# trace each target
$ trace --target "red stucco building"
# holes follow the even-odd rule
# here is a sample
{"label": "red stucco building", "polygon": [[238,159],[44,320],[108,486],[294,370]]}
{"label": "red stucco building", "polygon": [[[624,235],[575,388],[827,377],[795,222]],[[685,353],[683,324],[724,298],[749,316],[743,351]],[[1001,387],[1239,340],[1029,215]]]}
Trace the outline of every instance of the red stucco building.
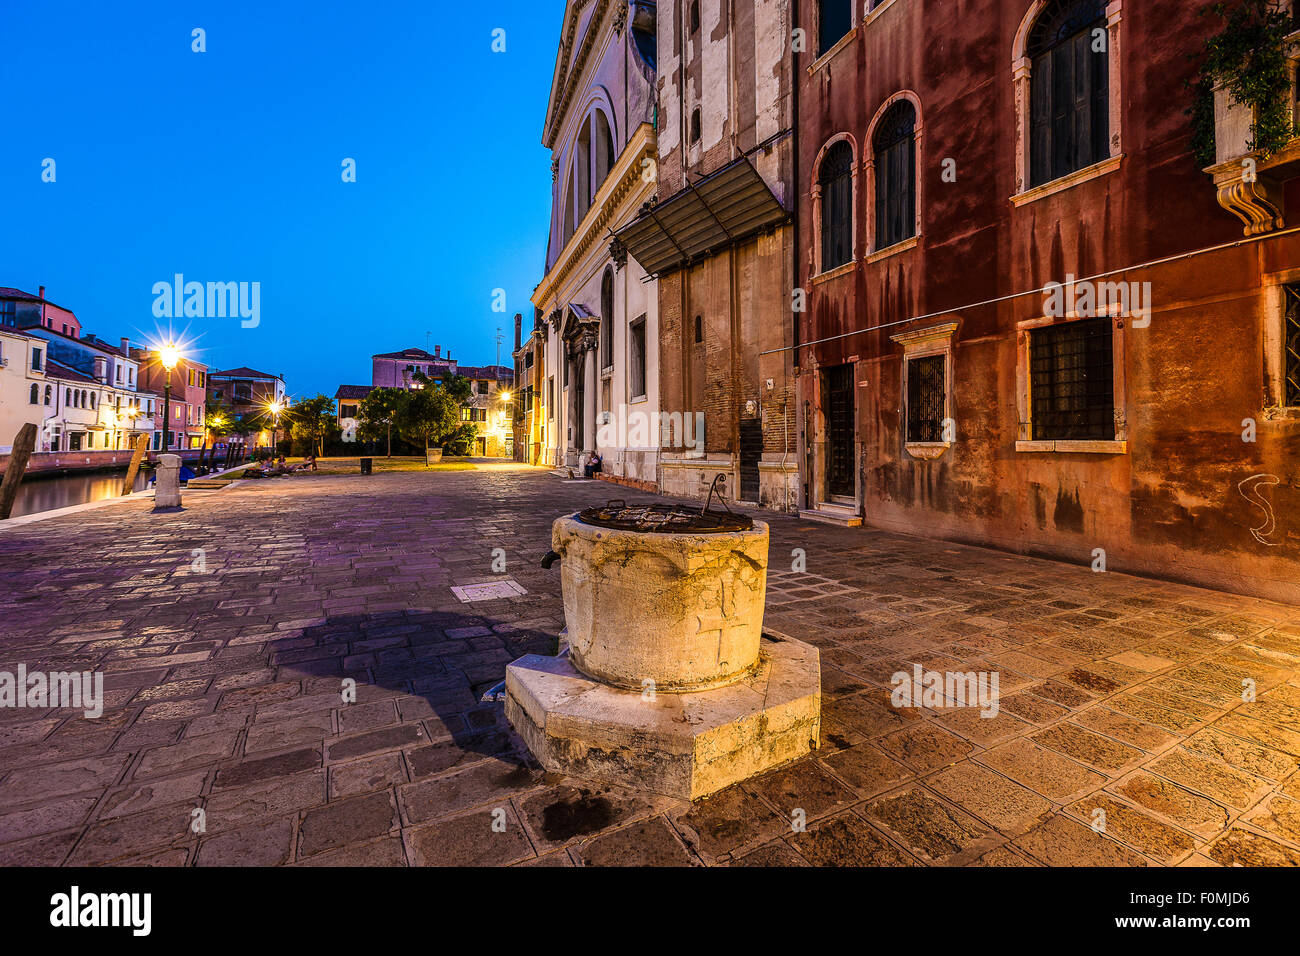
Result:
{"label": "red stucco building", "polygon": [[1259,163],[1252,181],[1238,111],[1220,97],[1215,113],[1217,157],[1209,171],[1194,159],[1190,105],[1205,38],[1221,27],[1208,0],[1017,0],[814,2],[799,4],[808,44],[796,61],[799,189],[796,285],[806,293],[805,311],[795,313],[799,391],[802,504],[808,516],[1049,555],[1113,570],[1148,573],[1295,601],[1300,592],[1300,238],[1285,227],[1300,224],[1297,141]]}

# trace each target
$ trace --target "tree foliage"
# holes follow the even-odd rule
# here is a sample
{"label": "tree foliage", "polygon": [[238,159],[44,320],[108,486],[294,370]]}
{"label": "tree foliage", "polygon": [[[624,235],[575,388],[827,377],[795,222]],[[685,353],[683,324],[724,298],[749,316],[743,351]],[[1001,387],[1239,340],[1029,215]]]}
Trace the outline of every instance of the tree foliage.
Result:
{"label": "tree foliage", "polygon": [[357,416],[359,436],[366,440],[377,440],[385,437],[387,441],[387,454],[391,457],[392,430],[396,424],[397,418],[410,394],[407,390],[399,388],[375,387],[358,404]]}
{"label": "tree foliage", "polygon": [[326,395],[318,393],[314,398],[298,400],[285,410],[284,415],[297,435],[308,440],[313,450],[322,455],[325,436],[336,426],[334,400]]}
{"label": "tree foliage", "polygon": [[1192,119],[1195,155],[1202,165],[1211,165],[1215,158],[1213,118],[1212,89],[1221,83],[1236,102],[1252,108],[1254,112],[1247,149],[1266,157],[1284,147],[1293,134],[1289,105],[1290,80],[1285,51],[1285,37],[1293,30],[1293,17],[1271,0],[1242,0],[1230,10],[1223,2],[1215,6],[1214,13],[1222,23],[1222,29],[1205,41],[1205,58],[1198,81],[1192,84],[1196,96],[1189,112]]}
{"label": "tree foliage", "polygon": [[460,402],[453,394],[447,382],[441,384],[434,382],[422,373],[417,373],[414,377],[416,387],[409,392],[396,416],[396,424],[400,432],[407,440],[421,444],[426,448],[441,447],[455,436],[460,426]]}

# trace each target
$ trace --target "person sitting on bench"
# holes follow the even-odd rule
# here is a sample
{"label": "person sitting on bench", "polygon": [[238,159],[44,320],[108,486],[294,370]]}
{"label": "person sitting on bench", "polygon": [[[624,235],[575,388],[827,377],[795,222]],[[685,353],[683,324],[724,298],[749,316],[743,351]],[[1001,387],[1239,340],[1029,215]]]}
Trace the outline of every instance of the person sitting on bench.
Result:
{"label": "person sitting on bench", "polygon": [[590,479],[597,473],[601,472],[602,460],[598,453],[593,453],[584,467],[584,477]]}

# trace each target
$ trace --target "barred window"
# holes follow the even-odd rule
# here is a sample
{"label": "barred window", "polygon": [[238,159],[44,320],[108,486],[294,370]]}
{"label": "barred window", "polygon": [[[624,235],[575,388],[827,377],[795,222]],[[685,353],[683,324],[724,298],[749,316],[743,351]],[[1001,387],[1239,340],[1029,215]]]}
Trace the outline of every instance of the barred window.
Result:
{"label": "barred window", "polygon": [[946,389],[946,360],[944,354],[909,359],[907,366],[907,417],[906,442],[942,442],[942,427],[944,416]]}
{"label": "barred window", "polygon": [[1115,440],[1112,322],[1107,316],[1091,319],[1058,324],[1034,330],[1030,333],[1030,383],[1032,430],[1034,440]]}
{"label": "barred window", "polygon": [[1282,333],[1283,343],[1283,405],[1289,407],[1300,407],[1300,285],[1288,285],[1284,287],[1285,303],[1285,313]]}

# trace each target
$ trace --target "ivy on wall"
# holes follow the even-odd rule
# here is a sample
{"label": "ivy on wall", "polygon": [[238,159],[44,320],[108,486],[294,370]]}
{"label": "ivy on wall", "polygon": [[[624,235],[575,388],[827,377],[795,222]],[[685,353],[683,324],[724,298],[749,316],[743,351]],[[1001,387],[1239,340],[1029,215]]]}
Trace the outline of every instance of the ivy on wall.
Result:
{"label": "ivy on wall", "polygon": [[1212,165],[1215,159],[1213,88],[1221,83],[1235,101],[1253,108],[1254,112],[1247,149],[1266,157],[1285,146],[1293,134],[1290,106],[1290,79],[1285,51],[1285,38],[1294,28],[1292,13],[1279,9],[1276,0],[1241,0],[1230,8],[1222,2],[1212,9],[1221,24],[1220,31],[1206,40],[1204,46],[1205,57],[1197,78],[1188,83],[1193,103],[1186,113],[1191,117],[1193,153],[1200,167]]}

